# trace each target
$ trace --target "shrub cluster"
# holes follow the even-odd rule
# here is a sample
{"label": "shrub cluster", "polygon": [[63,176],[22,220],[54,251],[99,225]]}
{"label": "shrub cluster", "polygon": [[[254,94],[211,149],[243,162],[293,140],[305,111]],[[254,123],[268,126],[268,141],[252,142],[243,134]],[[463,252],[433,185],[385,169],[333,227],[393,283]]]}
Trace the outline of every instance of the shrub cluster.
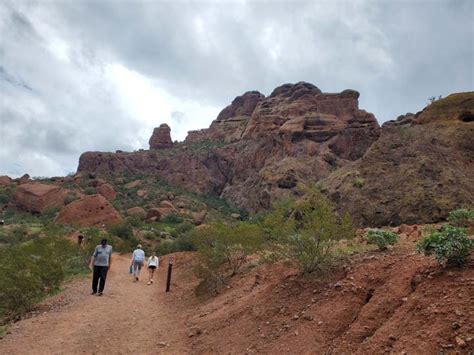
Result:
{"label": "shrub cluster", "polygon": [[434,255],[437,261],[441,264],[446,263],[447,265],[458,266],[464,265],[470,252],[474,249],[474,240],[469,239],[464,229],[456,226],[446,225],[439,232],[435,232],[421,240],[417,245],[418,252],[428,255]]}
{"label": "shrub cluster", "polygon": [[462,208],[450,212],[448,218],[448,222],[449,220],[450,224],[456,227],[468,227],[473,224],[474,224],[474,210],[471,210]]}
{"label": "shrub cluster", "polygon": [[58,288],[65,276],[86,271],[87,265],[83,250],[64,239],[53,237],[42,237],[22,244],[0,248],[0,320],[4,322],[13,319],[28,310],[44,296]]}
{"label": "shrub cluster", "polygon": [[211,224],[206,228],[195,231],[192,237],[198,250],[198,264],[195,270],[197,276],[202,280],[198,288],[218,292],[219,286],[225,283],[227,278],[231,277],[238,273],[242,267],[247,262],[248,256],[261,250],[263,241],[262,229],[258,225],[253,225],[247,222],[238,222],[234,225],[229,225],[222,223],[215,223]]}
{"label": "shrub cluster", "polygon": [[343,239],[350,239],[354,237],[355,232],[349,216],[339,217],[334,211],[334,207],[326,197],[316,188],[305,189],[305,197],[298,201],[291,201],[277,205],[271,213],[265,218],[263,223],[266,234],[268,246],[276,256],[296,260],[304,273],[323,272],[329,268],[335,259],[334,247],[337,242]]}
{"label": "shrub cluster", "polygon": [[368,244],[372,244],[377,245],[380,251],[386,250],[388,245],[393,245],[397,243],[398,239],[398,234],[389,231],[379,230],[369,230],[364,237]]}

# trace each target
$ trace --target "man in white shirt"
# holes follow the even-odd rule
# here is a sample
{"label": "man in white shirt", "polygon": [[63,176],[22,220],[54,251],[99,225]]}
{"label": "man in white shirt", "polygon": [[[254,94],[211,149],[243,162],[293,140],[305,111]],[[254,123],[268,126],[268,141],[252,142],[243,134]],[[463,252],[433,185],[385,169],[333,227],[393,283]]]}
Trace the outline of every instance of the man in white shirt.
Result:
{"label": "man in white shirt", "polygon": [[134,282],[138,282],[141,269],[144,264],[145,258],[145,254],[142,248],[141,244],[138,244],[137,249],[134,250],[132,256],[131,265],[133,270]]}
{"label": "man in white shirt", "polygon": [[[93,254],[91,259],[91,263],[90,267],[93,268],[92,293],[94,295],[102,296],[108,271],[111,265],[112,255],[112,246],[107,244],[107,239],[101,239],[101,244],[96,246]],[[97,285],[99,287],[97,290]]]}

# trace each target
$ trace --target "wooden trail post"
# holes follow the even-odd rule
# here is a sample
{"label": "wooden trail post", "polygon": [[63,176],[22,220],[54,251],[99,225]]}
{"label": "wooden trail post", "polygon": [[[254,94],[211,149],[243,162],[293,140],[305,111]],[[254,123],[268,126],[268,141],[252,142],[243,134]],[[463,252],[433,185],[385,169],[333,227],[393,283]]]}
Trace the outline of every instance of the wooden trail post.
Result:
{"label": "wooden trail post", "polygon": [[174,258],[173,256],[169,258],[168,270],[166,286],[166,292],[169,292],[170,290],[171,279],[172,271],[172,267],[174,262]]}

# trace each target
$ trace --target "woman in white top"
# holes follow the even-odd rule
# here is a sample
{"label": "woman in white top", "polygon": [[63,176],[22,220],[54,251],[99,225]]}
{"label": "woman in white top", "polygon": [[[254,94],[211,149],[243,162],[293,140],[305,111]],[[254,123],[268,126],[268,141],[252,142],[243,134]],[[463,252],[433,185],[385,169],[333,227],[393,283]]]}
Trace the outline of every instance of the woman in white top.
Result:
{"label": "woman in white top", "polygon": [[154,251],[151,257],[149,257],[148,262],[149,280],[148,279],[147,285],[149,285],[154,282],[153,280],[153,276],[156,269],[158,268],[159,264],[159,258],[157,257],[155,252]]}

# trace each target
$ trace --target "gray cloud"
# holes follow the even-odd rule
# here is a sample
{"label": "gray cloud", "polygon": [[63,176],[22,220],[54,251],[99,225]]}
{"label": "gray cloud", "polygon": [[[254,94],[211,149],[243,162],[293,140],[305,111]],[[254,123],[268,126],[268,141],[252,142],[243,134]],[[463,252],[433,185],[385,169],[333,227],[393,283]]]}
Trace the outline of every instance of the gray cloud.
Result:
{"label": "gray cloud", "polygon": [[[286,82],[308,81],[329,92],[352,88],[361,92],[360,107],[374,113],[381,123],[404,112],[421,110],[429,96],[447,95],[452,92],[474,90],[474,30],[472,22],[474,3],[468,0],[446,1],[419,1],[248,1],[214,2],[184,1],[155,2],[73,1],[62,2],[8,1],[0,4],[0,116],[2,127],[0,147],[0,173],[18,174],[21,169],[39,175],[62,174],[74,170],[80,153],[86,150],[129,150],[145,147],[150,129],[163,121],[171,122],[173,131],[184,132],[197,122],[191,109],[172,106],[166,117],[156,117],[156,123],[146,123],[126,105],[109,73],[110,65],[119,65],[144,78],[171,97],[199,103],[216,109],[225,107],[237,94],[256,89],[268,95],[274,87]],[[209,117],[199,122],[206,126],[215,117]]]}

